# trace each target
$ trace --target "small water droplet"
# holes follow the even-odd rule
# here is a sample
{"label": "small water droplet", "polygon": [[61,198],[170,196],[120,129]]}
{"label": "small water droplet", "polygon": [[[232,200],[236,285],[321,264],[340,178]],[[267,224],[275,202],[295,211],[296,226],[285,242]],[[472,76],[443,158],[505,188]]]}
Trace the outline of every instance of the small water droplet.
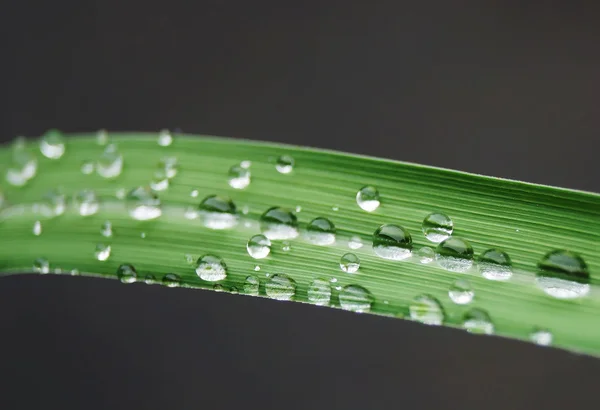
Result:
{"label": "small water droplet", "polygon": [[199,193],[200,192],[196,189],[195,189],[191,191],[190,196],[190,197],[194,198],[198,197]]}
{"label": "small water droplet", "polygon": [[289,252],[291,250],[291,246],[290,242],[286,241],[283,241],[282,243],[282,247],[281,249],[285,252]]}
{"label": "small water droplet", "polygon": [[144,239],[147,237],[147,236],[146,232],[141,232],[140,235],[141,238]]}
{"label": "small water droplet", "polygon": [[217,284],[213,285],[213,290],[217,292],[225,292],[226,290],[224,286],[220,284]]}
{"label": "small water droplet", "polygon": [[306,232],[306,239],[313,244],[325,246],[326,245],[330,245],[334,243],[336,238],[335,233],[336,232],[335,227],[331,221],[326,218],[321,217],[317,217],[310,222],[307,227]]}
{"label": "small water droplet", "polygon": [[118,267],[117,272],[117,276],[121,282],[127,284],[134,283],[137,279],[137,272],[133,265],[129,264],[123,264]]}
{"label": "small water droplet", "polygon": [[240,166],[245,169],[249,169],[251,166],[251,161],[247,160],[243,160],[245,161],[241,161]]}
{"label": "small water droplet", "polygon": [[38,273],[44,274],[48,274],[50,271],[49,263],[47,259],[43,258],[38,258],[34,261],[33,268],[33,272]]}
{"label": "small water droplet", "polygon": [[169,130],[165,129],[163,129],[159,132],[158,139],[158,145],[164,147],[169,146],[172,144],[173,138]]}
{"label": "small water droplet", "polygon": [[157,168],[154,173],[154,175],[149,185],[150,185],[151,189],[155,191],[164,191],[168,189],[170,184],[170,180],[167,175],[167,172],[162,168]]}
{"label": "small water droplet", "polygon": [[349,273],[353,273],[357,272],[360,266],[360,260],[355,254],[351,253],[346,253],[341,257],[340,262],[340,267],[342,271]]}
{"label": "small water droplet", "polygon": [[436,261],[441,267],[449,271],[456,272],[465,272],[471,268],[473,264],[474,251],[470,244],[464,239],[456,237],[449,237],[438,245],[436,249]]}
{"label": "small water droplet", "polygon": [[298,213],[302,211],[302,208],[299,204],[295,209],[296,213]]}
{"label": "small water droplet", "polygon": [[81,168],[81,172],[86,175],[89,175],[93,173],[95,169],[95,166],[93,162],[91,161],[85,161],[84,163],[83,161]]}
{"label": "small water droplet", "polygon": [[268,256],[270,252],[271,248],[271,241],[265,236],[261,234],[252,236],[247,243],[247,248],[248,254],[252,257],[256,259],[262,259]]}
{"label": "small water droplet", "polygon": [[177,175],[178,171],[178,161],[176,157],[169,156],[171,157],[163,157],[159,162],[157,168],[163,170],[165,175],[169,179],[173,179]]}
{"label": "small water droplet", "polygon": [[231,187],[235,189],[244,189],[250,184],[251,180],[251,174],[249,169],[245,168],[240,165],[235,165],[230,168],[228,175],[228,182]]}
{"label": "small water droplet", "polygon": [[338,280],[338,279],[334,277],[330,279],[331,284],[332,283],[336,283]]}
{"label": "small water droplet", "polygon": [[294,297],[296,289],[296,285],[295,281],[288,276],[283,274],[273,274],[265,285],[265,291],[268,297],[273,299],[286,301],[290,300]]}
{"label": "small water droplet", "polygon": [[33,227],[33,234],[36,236],[40,236],[42,232],[42,225],[40,221],[38,220],[39,221],[35,221]]}
{"label": "small water droplet", "polygon": [[448,294],[451,300],[456,304],[463,305],[471,303],[473,299],[475,294],[470,284],[467,280],[463,279],[458,279],[451,285],[449,289]]}
{"label": "small water droplet", "polygon": [[74,198],[74,203],[76,208],[81,216],[88,216],[93,215],[98,212],[100,205],[98,198],[95,192],[91,190],[83,190],[76,194]]}
{"label": "small water droplet", "polygon": [[59,130],[53,129],[46,132],[42,137],[40,141],[40,150],[42,154],[46,157],[50,159],[58,159],[62,157],[65,151],[65,140],[63,135]]}
{"label": "small water droplet", "polygon": [[263,234],[272,240],[287,240],[296,238],[298,235],[298,222],[296,217],[293,213],[286,209],[278,207],[272,207],[263,214],[260,219],[260,226]]}
{"label": "small water droplet", "polygon": [[244,283],[242,287],[242,290],[244,294],[254,296],[258,296],[259,292],[259,279],[255,276],[251,275],[246,278]]}
{"label": "small water droplet", "polygon": [[537,285],[549,295],[559,299],[574,299],[582,297],[588,294],[590,289],[590,277],[587,266],[582,257],[575,253],[565,250],[554,250],[546,254],[538,263],[538,271],[536,279]]}
{"label": "small water droplet", "polygon": [[391,224],[383,224],[374,232],[373,239],[373,249],[376,254],[384,259],[397,260],[403,260],[408,258],[411,256],[412,240],[410,233],[402,227]]}
{"label": "small water droplet", "polygon": [[422,230],[425,236],[429,241],[437,243],[441,242],[451,236],[453,231],[453,221],[445,214],[433,212],[425,217],[422,223]]}
{"label": "small water droplet", "polygon": [[419,259],[420,263],[425,264],[431,263],[435,256],[434,250],[429,247],[425,246],[418,250],[417,255]]}
{"label": "small water droplet", "polygon": [[347,310],[359,313],[364,313],[369,312],[374,302],[374,298],[370,292],[362,286],[356,285],[348,285],[338,290],[340,290],[339,296],[338,296],[341,308]]}
{"label": "small water droplet", "polygon": [[185,254],[184,257],[186,261],[189,265],[193,265],[194,263],[194,256],[190,254]]}
{"label": "small water droplet", "polygon": [[121,200],[125,198],[127,193],[127,192],[125,188],[118,188],[115,193],[116,198]]}
{"label": "small water droplet", "polygon": [[489,249],[481,254],[478,259],[478,267],[483,277],[490,280],[502,281],[509,280],[512,276],[512,264],[509,255],[504,251],[497,249]]}
{"label": "small water droplet", "polygon": [[359,249],[363,247],[363,243],[360,237],[358,236],[352,236],[349,241],[348,243],[348,247],[353,250],[355,250]]}
{"label": "small water droplet", "polygon": [[552,344],[553,336],[551,332],[545,329],[536,328],[530,335],[530,340],[534,343],[541,346],[549,346]]}
{"label": "small water droplet", "polygon": [[123,158],[117,149],[116,145],[110,144],[105,148],[103,152],[100,156],[96,163],[96,170],[97,174],[104,178],[109,179],[116,178],[121,174],[123,165]]}
{"label": "small water droplet", "polygon": [[295,162],[293,158],[291,156],[287,155],[283,155],[278,158],[276,165],[276,169],[279,173],[283,174],[287,174],[291,173],[294,167]]}
{"label": "small water droplet", "polygon": [[227,269],[225,264],[223,260],[217,256],[211,255],[205,255],[198,259],[195,271],[198,276],[203,280],[213,282],[222,280],[227,277]]}
{"label": "small water droplet", "polygon": [[134,219],[142,221],[156,219],[162,215],[161,204],[160,200],[154,191],[153,191],[148,187],[144,187],[140,186],[133,189],[128,193],[126,199],[129,215]]}
{"label": "small water droplet", "polygon": [[331,287],[329,283],[325,280],[321,279],[315,279],[310,285],[308,289],[308,298],[309,302],[320,306],[324,306],[329,305],[331,297]]}
{"label": "small water droplet", "polygon": [[100,232],[102,236],[107,237],[111,237],[113,236],[112,223],[109,221],[105,221],[101,226]]}
{"label": "small water droplet", "polygon": [[380,205],[380,198],[379,193],[376,187],[372,186],[363,186],[357,193],[356,197],[356,201],[359,207],[364,210],[368,212],[372,212],[376,210]]}
{"label": "small water droplet", "polygon": [[427,325],[440,325],[444,322],[445,314],[441,305],[434,297],[427,295],[419,295],[410,303],[409,310],[411,319]]}
{"label": "small water droplet", "polygon": [[193,220],[198,218],[199,214],[199,213],[195,206],[187,206],[185,209],[184,213],[184,217],[189,220]]}
{"label": "small water droplet", "polygon": [[181,278],[177,274],[171,273],[167,273],[169,274],[164,275],[162,279],[162,284],[169,287],[176,287],[180,286],[181,282]]}
{"label": "small water droplet", "polygon": [[95,254],[95,258],[99,261],[106,261],[110,256],[111,250],[111,246],[109,245],[102,244],[98,244],[96,245]]}
{"label": "small water droplet", "polygon": [[107,144],[109,139],[107,130],[103,129],[101,129],[97,131],[96,136],[96,141],[98,145],[105,145]]}
{"label": "small water droplet", "polygon": [[260,271],[261,269],[262,268],[258,265],[255,265],[254,270],[255,271]]}
{"label": "small water droplet", "polygon": [[473,308],[466,313],[463,318],[463,323],[462,325],[464,329],[471,333],[478,334],[487,334],[489,335],[494,333],[494,326],[487,312],[481,309],[477,308]]}
{"label": "small water droplet", "polygon": [[36,175],[37,169],[37,160],[26,148],[24,144],[24,140],[17,139],[17,141],[13,147],[12,157],[12,161],[6,172],[6,179],[9,184],[16,186],[23,186]]}
{"label": "small water droplet", "polygon": [[333,205],[332,210],[336,212],[339,211],[339,206],[334,206]]}
{"label": "small water droplet", "polygon": [[146,274],[144,278],[144,283],[148,285],[155,284],[156,282],[156,278],[151,274]]}
{"label": "small water droplet", "polygon": [[236,206],[230,198],[213,195],[209,195],[199,204],[199,215],[202,219],[203,224],[208,228],[218,230],[233,228],[238,222],[238,217],[236,213]]}
{"label": "small water droplet", "polygon": [[54,189],[45,194],[40,203],[36,205],[36,211],[42,215],[47,218],[51,218],[62,215],[66,209],[66,198],[64,194],[57,189]]}

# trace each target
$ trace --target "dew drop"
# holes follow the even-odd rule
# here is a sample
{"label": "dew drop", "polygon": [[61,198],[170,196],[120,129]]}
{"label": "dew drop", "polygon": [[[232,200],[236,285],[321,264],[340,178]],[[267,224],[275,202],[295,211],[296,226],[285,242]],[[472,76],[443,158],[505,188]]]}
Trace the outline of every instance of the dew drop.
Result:
{"label": "dew drop", "polygon": [[147,237],[147,236],[146,232],[141,232],[140,235],[141,238],[144,239]]}
{"label": "dew drop", "polygon": [[158,145],[164,147],[169,146],[173,143],[173,138],[169,130],[165,129],[164,129],[159,132],[158,139]]}
{"label": "dew drop", "polygon": [[242,291],[244,294],[254,296],[258,296],[259,292],[259,279],[255,276],[251,275],[247,277],[246,278],[242,287]]}
{"label": "dew drop", "polygon": [[126,201],[129,215],[134,219],[143,221],[156,219],[162,215],[161,204],[160,200],[154,191],[153,191],[148,187],[144,187],[140,186],[133,189],[127,194]]}
{"label": "dew drop", "polygon": [[541,346],[549,346],[552,344],[553,336],[551,332],[545,329],[541,329],[537,328],[530,335],[530,340],[534,343]]}
{"label": "dew drop", "polygon": [[100,205],[98,198],[95,192],[91,190],[83,190],[76,194],[74,198],[74,204],[78,211],[81,216],[88,216],[93,215],[98,212]]}
{"label": "dew drop", "polygon": [[109,245],[102,244],[98,244],[96,245],[95,254],[95,258],[99,261],[106,261],[110,256],[111,250],[111,246]]}
{"label": "dew drop", "polygon": [[462,305],[469,304],[473,299],[475,294],[470,284],[467,280],[463,279],[458,279],[451,285],[449,289],[448,294],[450,298],[455,304]]}
{"label": "dew drop", "polygon": [[372,212],[376,210],[380,205],[380,198],[379,193],[376,187],[372,186],[363,186],[357,193],[356,197],[356,201],[359,207],[364,210],[368,212]]}
{"label": "dew drop", "polygon": [[137,272],[133,265],[129,264],[121,264],[117,269],[117,276],[122,283],[128,284],[136,282],[137,278]]}
{"label": "dew drop", "polygon": [[440,325],[444,322],[445,314],[441,305],[434,297],[427,295],[419,295],[410,303],[409,310],[411,319],[427,325]]}
{"label": "dew drop", "polygon": [[263,214],[260,219],[260,226],[263,234],[272,240],[287,240],[296,238],[298,235],[298,222],[296,216],[290,211],[286,209],[278,207],[272,207]]}
{"label": "dew drop", "polygon": [[277,171],[282,174],[287,174],[291,173],[294,167],[295,162],[293,158],[291,156],[287,155],[282,155],[277,159],[276,168]]}
{"label": "dew drop", "polygon": [[189,254],[185,254],[184,257],[186,261],[189,265],[193,265],[194,263],[194,259],[193,255]]}
{"label": "dew drop", "polygon": [[373,239],[373,249],[376,254],[384,259],[397,260],[404,260],[411,256],[412,240],[410,233],[404,228],[397,225],[389,224],[383,224],[374,232]]}
{"label": "dew drop", "polygon": [[348,243],[348,247],[353,250],[355,250],[359,249],[363,247],[363,243],[360,237],[358,236],[352,236],[349,241]]}
{"label": "dew drop", "polygon": [[44,274],[48,274],[50,271],[49,263],[47,259],[43,258],[38,258],[34,261],[33,268],[33,272],[38,273]]}
{"label": "dew drop", "polygon": [[490,280],[502,281],[509,280],[512,276],[512,264],[509,255],[504,251],[497,249],[489,249],[481,254],[478,259],[478,267],[483,277]]}
{"label": "dew drop", "polygon": [[489,335],[494,333],[494,326],[487,312],[481,309],[477,308],[473,308],[466,313],[463,318],[463,323],[462,325],[464,329],[471,333],[478,334],[487,334]]}
{"label": "dew drop", "polygon": [[16,186],[23,186],[36,175],[37,169],[37,160],[31,153],[27,151],[24,145],[24,141],[16,140],[18,141],[13,148],[12,157],[12,161],[6,172],[6,179],[9,184]]}
{"label": "dew drop", "polygon": [[156,278],[151,274],[146,274],[144,278],[144,283],[148,285],[150,285],[156,283]]}
{"label": "dew drop", "polygon": [[321,217],[317,217],[310,222],[307,227],[306,232],[306,239],[310,242],[316,245],[323,245],[321,246],[330,245],[335,243],[336,236],[335,235],[335,227],[331,221],[326,218]]}
{"label": "dew drop", "polygon": [[473,249],[467,241],[461,238],[455,237],[449,237],[437,246],[435,255],[437,263],[443,268],[449,271],[456,272],[465,272],[471,268],[473,264],[473,258],[474,254]]}
{"label": "dew drop", "polygon": [[211,255],[205,255],[198,259],[195,271],[198,276],[203,280],[213,282],[222,280],[227,277],[227,269],[225,264],[223,260],[217,256]]}
{"label": "dew drop", "polygon": [[190,197],[194,198],[198,197],[199,193],[200,192],[196,189],[195,189],[190,192]]}
{"label": "dew drop", "polygon": [[283,241],[282,244],[282,250],[285,252],[289,252],[291,250],[291,246],[290,242],[286,241]]}
{"label": "dew drop", "polygon": [[165,170],[159,167],[154,173],[154,175],[149,185],[152,190],[157,191],[164,191],[168,189],[170,184],[170,181]]}
{"label": "dew drop", "polygon": [[42,225],[40,221],[38,220],[39,221],[35,221],[33,227],[33,234],[36,236],[40,236],[42,233]]}
{"label": "dew drop", "polygon": [[210,229],[219,230],[232,228],[238,223],[238,217],[236,213],[236,206],[230,198],[213,195],[209,195],[199,204],[199,215],[202,219],[203,225]]}
{"label": "dew drop", "polygon": [[112,223],[109,221],[105,221],[101,226],[100,232],[102,236],[107,237],[111,237],[113,236]]}
{"label": "dew drop", "polygon": [[288,276],[283,274],[273,274],[265,285],[265,291],[268,297],[273,299],[286,301],[290,300],[294,297],[296,290],[296,285],[295,281]]}
{"label": "dew drop", "polygon": [[231,187],[235,189],[243,189],[247,187],[250,183],[251,175],[250,170],[239,165],[234,165],[229,169],[228,176],[228,182]]}
{"label": "dew drop", "polygon": [[163,170],[165,175],[169,179],[173,179],[177,175],[178,171],[178,161],[176,157],[164,157],[159,161],[158,165],[158,169]]}
{"label": "dew drop", "polygon": [[195,206],[187,206],[185,209],[184,213],[184,217],[189,220],[193,220],[198,218],[199,214],[199,213]]}
{"label": "dew drop", "polygon": [[126,188],[118,188],[115,193],[116,198],[121,200],[125,198],[127,193],[128,192],[124,189]]}
{"label": "dew drop", "polygon": [[240,162],[240,166],[245,169],[249,169],[250,168],[252,163],[251,162],[250,160],[245,160]]}
{"label": "dew drop", "polygon": [[331,287],[328,281],[321,279],[315,279],[310,285],[308,289],[308,302],[321,306],[325,306],[330,304],[331,294]]}
{"label": "dew drop", "polygon": [[422,223],[422,230],[425,236],[429,241],[437,243],[441,242],[451,236],[453,231],[453,222],[447,215],[434,212],[425,217]]}
{"label": "dew drop", "polygon": [[110,144],[105,148],[103,152],[100,156],[96,163],[96,170],[97,174],[104,178],[109,179],[116,178],[121,174],[123,165],[123,158],[117,149],[116,145]]}
{"label": "dew drop", "polygon": [[181,282],[181,278],[177,274],[171,273],[167,273],[169,274],[164,275],[162,279],[162,284],[168,287],[176,287],[180,286]]}
{"label": "dew drop", "polygon": [[434,250],[429,247],[425,246],[418,250],[417,255],[419,259],[420,263],[425,264],[431,263],[435,256]]}
{"label": "dew drop", "polygon": [[258,265],[255,265],[254,270],[255,271],[260,271],[261,269],[262,268]]}
{"label": "dew drop", "polygon": [[102,146],[107,144],[109,139],[107,130],[103,129],[101,129],[97,131],[96,136],[96,142],[97,144]]}
{"label": "dew drop", "polygon": [[270,252],[271,248],[271,241],[265,236],[261,234],[252,236],[247,243],[247,251],[249,255],[255,259],[262,259],[268,256]]}
{"label": "dew drop", "polygon": [[587,266],[582,257],[575,253],[565,250],[554,250],[546,254],[538,263],[538,271],[536,279],[536,283],[545,293],[558,299],[574,299],[582,297],[588,294],[590,289],[590,277]]}
{"label": "dew drop", "polygon": [[347,285],[340,290],[339,296],[338,296],[341,308],[347,310],[359,313],[364,313],[369,312],[374,302],[374,298],[370,292],[362,286],[356,285]]}
{"label": "dew drop", "polygon": [[91,161],[86,161],[82,163],[81,168],[81,172],[85,175],[89,175],[93,173],[95,169],[95,166],[93,162]]}
{"label": "dew drop", "polygon": [[58,159],[62,157],[65,151],[65,139],[62,133],[55,129],[53,129],[46,132],[42,137],[40,141],[40,150],[42,154],[46,157],[50,159]]}
{"label": "dew drop", "polygon": [[349,273],[353,273],[357,272],[360,266],[360,260],[355,254],[351,253],[346,253],[341,257],[340,262],[340,267],[342,271]]}
{"label": "dew drop", "polygon": [[295,207],[295,209],[296,213],[300,213],[302,211],[302,207],[299,205]]}

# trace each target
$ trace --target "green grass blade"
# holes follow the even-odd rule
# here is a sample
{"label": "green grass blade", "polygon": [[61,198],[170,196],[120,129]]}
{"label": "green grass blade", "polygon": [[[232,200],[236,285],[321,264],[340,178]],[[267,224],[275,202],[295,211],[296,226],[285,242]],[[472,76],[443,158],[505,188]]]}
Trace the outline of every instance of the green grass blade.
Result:
{"label": "green grass blade", "polygon": [[[0,270],[6,274],[32,272],[39,257],[49,261],[48,272],[116,278],[119,265],[132,264],[137,272],[137,282],[229,291],[340,307],[353,308],[378,314],[458,327],[471,323],[481,331],[491,331],[500,336],[530,340],[535,329],[546,329],[551,333],[553,346],[600,356],[600,195],[500,179],[411,164],[293,146],[209,137],[175,136],[172,144],[160,146],[154,133],[116,133],[109,136],[123,158],[123,171],[108,179],[96,172],[87,173],[99,159],[101,165],[115,156],[93,135],[73,135],[66,139],[66,150],[60,158],[50,159],[41,154],[39,141],[0,149],[3,201],[0,217]],[[422,220],[434,210],[450,216],[454,226],[452,237],[464,238],[474,247],[473,267],[461,273],[443,268],[444,262],[420,263],[419,249],[438,246],[427,239],[422,231]],[[577,290],[588,289],[586,296],[561,300],[544,292],[539,285],[540,259],[552,250],[569,250],[584,260],[590,277],[577,276],[582,270],[560,274]],[[247,239],[260,232],[260,215],[273,206],[291,209],[298,219],[300,236],[289,241],[273,240],[269,257],[254,260],[246,250]],[[168,189],[159,192],[162,214],[154,220],[140,221],[131,217],[122,193],[157,180],[157,165],[166,157],[177,158],[177,174],[170,179]],[[403,226],[412,236],[412,257],[401,261],[380,258],[372,249],[373,234],[383,223]],[[186,213],[211,194],[231,198],[236,207],[236,224],[228,229],[208,229],[202,219],[186,219]],[[490,280],[481,275],[485,265],[476,259],[489,248],[498,248],[510,255],[512,276],[505,281]],[[196,260],[206,254],[220,257],[226,265],[226,279],[215,281],[202,280],[196,272]],[[306,236],[308,223],[318,217],[328,218],[335,226],[335,244],[319,245]],[[229,169],[243,161],[250,161],[251,183],[244,189],[234,189],[228,182]],[[378,189],[382,204],[371,213],[357,206],[357,191],[368,184]],[[74,199],[83,190],[93,190],[100,200],[98,212],[83,217]],[[458,280],[467,280],[475,298],[468,304],[455,304],[449,296],[450,287]],[[58,216],[49,215],[44,197],[56,188],[68,198],[65,212]],[[350,251],[360,259],[360,267],[355,274],[341,271],[339,258]],[[37,173],[26,181],[17,181],[27,153],[37,159]],[[290,174],[276,171],[277,158],[288,154],[295,162]],[[373,304],[352,300],[358,285],[370,292]],[[349,249],[350,238],[359,237],[364,245],[359,249]],[[112,237],[100,234],[106,220],[112,224]],[[101,262],[95,253],[109,246],[110,254]],[[53,140],[48,133],[44,141],[60,146],[60,136]],[[490,325],[479,320],[486,312],[491,319]]]}

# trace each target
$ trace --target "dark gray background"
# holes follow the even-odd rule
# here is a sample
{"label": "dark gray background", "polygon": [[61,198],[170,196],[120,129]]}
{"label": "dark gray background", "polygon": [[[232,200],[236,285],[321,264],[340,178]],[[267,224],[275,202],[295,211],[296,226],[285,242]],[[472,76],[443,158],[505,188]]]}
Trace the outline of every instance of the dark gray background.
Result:
{"label": "dark gray background", "polygon": [[[580,189],[600,191],[598,164],[600,117],[600,30],[598,7],[583,7],[584,2],[481,2],[317,1],[188,1],[182,5],[172,1],[9,1],[0,5],[1,50],[0,133],[5,141],[18,134],[37,135],[52,126],[68,131],[180,128],[184,131],[310,145]],[[596,400],[600,360],[493,338],[476,338],[457,331],[312,307],[214,293],[146,286],[123,286],[116,282],[81,278],[22,276],[0,280],[0,408],[170,409],[193,408],[376,409],[382,408],[551,409],[587,407]]]}

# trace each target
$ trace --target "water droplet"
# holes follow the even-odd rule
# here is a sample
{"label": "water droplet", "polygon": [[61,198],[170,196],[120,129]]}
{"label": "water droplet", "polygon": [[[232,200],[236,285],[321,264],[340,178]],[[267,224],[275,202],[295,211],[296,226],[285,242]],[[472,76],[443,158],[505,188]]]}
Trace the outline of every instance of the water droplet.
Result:
{"label": "water droplet", "polygon": [[263,233],[271,240],[287,240],[296,238],[298,235],[298,224],[296,216],[293,213],[286,209],[278,207],[272,207],[263,214],[260,219],[260,226]]}
{"label": "water droplet", "polygon": [[380,205],[380,198],[379,193],[376,187],[372,186],[365,186],[357,192],[356,201],[359,207],[364,210],[368,212],[372,212],[376,210]]}
{"label": "water droplet", "polygon": [[270,252],[271,248],[271,241],[265,236],[261,234],[252,236],[247,243],[247,250],[250,256],[256,259],[262,259],[268,256]]}
{"label": "water droplet", "polygon": [[194,256],[191,254],[185,254],[184,257],[186,261],[189,265],[193,265],[194,263]]}
{"label": "water droplet", "polygon": [[156,194],[148,187],[141,187],[141,186],[133,189],[128,193],[126,199],[129,215],[134,219],[142,221],[151,220],[160,217],[162,213],[160,200]]}
{"label": "water droplet", "polygon": [[195,206],[187,206],[185,209],[184,213],[184,217],[187,219],[192,220],[197,219],[199,215],[199,213]]}
{"label": "water droplet", "polygon": [[97,174],[104,178],[109,179],[115,178],[121,174],[123,165],[123,158],[117,149],[115,144],[108,145],[100,156],[96,163],[96,170]]}
{"label": "water droplet", "polygon": [[33,272],[36,273],[47,274],[50,272],[49,263],[47,259],[43,258],[38,258],[34,261],[33,268]]}
{"label": "water droplet", "polygon": [[551,332],[545,329],[534,329],[534,330],[530,335],[530,340],[534,343],[541,346],[549,346],[552,344],[553,336]]}
{"label": "water droplet", "polygon": [[507,253],[498,249],[489,249],[481,254],[478,259],[478,267],[483,277],[490,280],[503,281],[510,279],[513,275],[511,260]]}
{"label": "water droplet", "polygon": [[42,137],[40,141],[40,150],[42,154],[46,157],[50,159],[58,159],[62,157],[65,151],[65,141],[64,137],[61,132],[55,129],[53,129],[46,132]]}
{"label": "water droplet", "polygon": [[242,208],[242,213],[243,215],[247,215],[249,213],[249,209],[250,210],[248,205],[244,205]]}
{"label": "water droplet", "polygon": [[203,224],[208,228],[217,230],[228,229],[233,227],[237,224],[238,218],[236,214],[236,206],[230,198],[213,195],[209,195],[199,204],[199,214],[202,218]]}
{"label": "water droplet", "polygon": [[115,193],[116,198],[121,200],[125,198],[127,193],[127,192],[125,188],[118,188]]}
{"label": "water droplet", "polygon": [[220,284],[217,284],[213,285],[213,290],[217,292],[225,292],[226,290],[224,286]]}
{"label": "water droplet", "polygon": [[475,294],[470,284],[467,280],[463,279],[458,279],[451,285],[449,289],[448,294],[451,300],[456,304],[463,305],[471,303],[473,299]]}
{"label": "water droplet", "polygon": [[251,166],[251,161],[247,160],[243,160],[245,161],[241,161],[240,166],[245,169],[249,169]]}
{"label": "water droplet", "polygon": [[197,275],[203,280],[213,282],[222,280],[227,277],[227,269],[225,264],[223,260],[217,256],[211,255],[205,255],[198,259],[196,268],[195,270]]}
{"label": "water droplet", "polygon": [[302,208],[299,204],[295,209],[296,213],[298,213],[302,211]]}
{"label": "water droplet", "polygon": [[374,298],[370,292],[362,286],[356,285],[347,285],[340,290],[339,296],[338,296],[341,308],[347,310],[359,313],[364,313],[369,312],[374,302]]}
{"label": "water droplet", "polygon": [[546,254],[538,263],[538,271],[536,279],[537,285],[549,295],[559,299],[573,299],[582,297],[588,294],[590,289],[589,281],[590,277],[586,263],[578,254],[565,250],[554,250]]}
{"label": "water droplet", "polygon": [[360,237],[356,236],[352,236],[349,241],[348,243],[348,247],[353,250],[355,250],[359,249],[363,247],[363,243]]}
{"label": "water droplet", "polygon": [[284,174],[288,174],[292,172],[295,162],[293,158],[291,156],[287,155],[283,155],[278,158],[276,165],[276,169],[279,173]]}
{"label": "water droplet", "polygon": [[438,264],[443,268],[449,271],[456,272],[465,272],[471,268],[473,264],[473,258],[474,254],[473,249],[467,241],[461,238],[455,237],[450,237],[440,243],[436,249],[436,259]]}
{"label": "water droplet", "polygon": [[466,313],[463,318],[463,328],[467,330],[468,332],[476,334],[487,334],[489,335],[494,333],[494,326],[487,312],[481,309],[477,308],[473,308]]}
{"label": "water droplet", "polygon": [[25,149],[24,143],[18,143],[13,147],[12,158],[12,162],[6,172],[6,179],[9,184],[16,186],[23,186],[36,175],[37,169],[37,159],[29,152]]}
{"label": "water droplet", "polygon": [[85,161],[84,163],[83,161],[81,168],[81,172],[86,175],[89,175],[93,173],[95,169],[95,166],[93,162],[89,161]]}
{"label": "water droplet", "polygon": [[113,233],[112,227],[112,223],[110,221],[106,221],[101,225],[101,229],[100,232],[102,236],[107,237],[112,237]]}
{"label": "water droplet", "polygon": [[425,217],[422,223],[422,230],[425,236],[429,241],[437,243],[441,242],[451,236],[453,231],[453,222],[447,215],[433,212]]}
{"label": "water droplet", "polygon": [[78,211],[81,216],[88,216],[93,215],[99,211],[100,203],[94,191],[90,190],[83,190],[76,194],[74,198],[74,203]]}
{"label": "water droplet", "polygon": [[181,278],[177,274],[171,273],[167,273],[169,274],[164,275],[162,279],[162,284],[169,287],[176,287],[180,286],[181,282]]}
{"label": "water droplet", "polygon": [[333,206],[332,209],[332,211],[336,211],[335,212],[339,211],[339,206]]}
{"label": "water droplet", "polygon": [[58,189],[52,190],[45,194],[42,200],[39,204],[36,204],[36,212],[38,212],[42,215],[47,218],[51,218],[62,215],[65,211],[66,207],[66,199],[65,195],[61,192]]}
{"label": "water droplet", "polygon": [[331,297],[331,287],[329,283],[325,280],[321,279],[315,279],[310,285],[308,289],[308,298],[309,302],[317,305],[324,306],[329,305]]}
{"label": "water droplet", "polygon": [[148,285],[150,285],[156,283],[156,278],[151,274],[146,274],[144,278],[144,283]]}
{"label": "water droplet", "polygon": [[96,141],[98,145],[105,145],[107,144],[109,139],[107,130],[103,129],[101,129],[97,131],[96,136]]}
{"label": "water droplet", "polygon": [[255,265],[254,270],[255,271],[260,271],[261,269],[262,268],[258,265]]}
{"label": "water droplet", "polygon": [[283,241],[282,244],[282,250],[285,252],[289,252],[291,250],[291,246],[290,242],[286,241]]}
{"label": "water droplet", "polygon": [[306,239],[310,242],[317,245],[330,245],[335,243],[335,227],[332,222],[325,218],[321,217],[317,217],[310,222],[307,227],[306,232]]}
{"label": "water droplet", "polygon": [[391,224],[383,224],[374,232],[373,239],[373,249],[376,254],[384,259],[399,260],[404,260],[411,256],[412,240],[410,233],[402,227]]}
{"label": "water droplet", "polygon": [[290,300],[294,297],[296,289],[296,285],[295,281],[288,276],[283,274],[273,274],[265,285],[265,291],[268,297],[278,300]]}
{"label": "water droplet", "polygon": [[418,250],[417,255],[418,257],[420,262],[424,264],[427,264],[432,262],[435,256],[435,255],[434,251],[429,247],[425,246]]}
{"label": "water droplet", "polygon": [[355,254],[351,253],[346,253],[341,257],[340,262],[340,267],[342,271],[349,273],[356,273],[360,266],[360,260]]}
{"label": "water droplet", "polygon": [[106,261],[110,256],[111,250],[111,246],[109,245],[102,244],[98,244],[96,245],[95,254],[95,258],[99,261]]}
{"label": "water droplet", "polygon": [[444,322],[445,314],[441,305],[434,297],[427,295],[419,295],[410,303],[409,310],[411,319],[427,325],[440,325]]}
{"label": "water droplet", "polygon": [[168,179],[173,179],[177,175],[178,169],[178,161],[176,157],[162,157],[158,164],[158,169],[164,170],[164,173]]}
{"label": "water droplet", "polygon": [[251,275],[246,278],[244,283],[242,287],[242,290],[244,294],[254,296],[258,296],[259,292],[259,279],[255,276]]}
{"label": "water droplet", "polygon": [[171,145],[173,140],[172,136],[169,130],[165,129],[164,129],[159,132],[158,139],[158,145],[165,147]]}
{"label": "water droplet", "polygon": [[145,239],[147,235],[146,232],[141,232],[140,235],[141,238],[144,239]]}
{"label": "water droplet", "polygon": [[149,185],[150,185],[151,189],[155,191],[164,191],[168,189],[170,184],[170,180],[167,176],[167,172],[162,168],[155,169],[154,175]]}
{"label": "water droplet", "polygon": [[40,221],[38,220],[39,221],[35,221],[33,227],[33,234],[36,236],[40,236],[42,232],[42,225]]}
{"label": "water droplet", "polygon": [[240,165],[235,165],[230,168],[228,174],[228,182],[231,187],[235,189],[243,189],[247,187],[250,183],[251,174],[249,170],[245,168]]}
{"label": "water droplet", "polygon": [[193,199],[194,198],[198,197],[199,193],[200,192],[196,189],[195,189],[191,191],[190,195]]}
{"label": "water droplet", "polygon": [[117,276],[122,283],[134,283],[137,279],[137,272],[133,266],[127,263],[126,264],[120,265],[117,269]]}

